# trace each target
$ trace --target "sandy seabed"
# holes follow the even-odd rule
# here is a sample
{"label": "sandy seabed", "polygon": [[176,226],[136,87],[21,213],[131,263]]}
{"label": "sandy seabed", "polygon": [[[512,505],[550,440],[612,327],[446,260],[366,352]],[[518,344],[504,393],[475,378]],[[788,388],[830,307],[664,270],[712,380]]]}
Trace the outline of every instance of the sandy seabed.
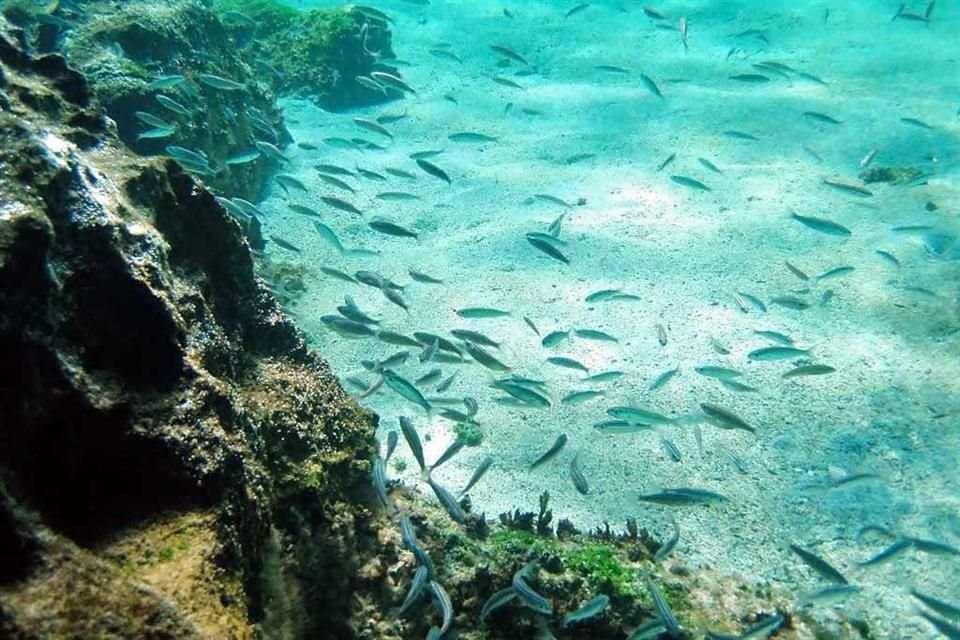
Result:
{"label": "sandy seabed", "polygon": [[[394,43],[404,77],[418,92],[381,107],[334,115],[295,99],[283,104],[293,138],[320,149],[287,148],[293,162],[283,170],[307,184],[308,194],[273,188],[263,203],[267,231],[297,244],[311,276],[291,312],[340,376],[375,380],[359,361],[383,359],[402,347],[332,334],[320,321],[348,295],[392,332],[477,330],[503,343],[494,353],[518,375],[547,381],[555,404],[543,410],[504,406],[489,384],[495,376],[476,364],[419,363],[416,352],[397,371],[412,381],[435,367],[458,376],[444,397],[476,397],[484,439],[434,472],[439,483],[459,490],[484,456],[493,455],[494,467],[471,492],[473,508],[491,516],[517,507],[530,511],[546,489],[555,513],[585,529],[634,517],[658,536],[668,537],[672,515],[681,529],[677,560],[808,592],[825,585],[786,548],[796,542],[828,558],[864,592],[822,616],[855,615],[869,619],[879,637],[935,638],[908,594],[911,587],[955,602],[960,596],[960,558],[910,551],[880,566],[857,566],[894,540],[873,534],[856,538],[865,524],[960,547],[960,273],[957,97],[960,93],[960,7],[937,6],[930,24],[892,19],[899,3],[664,3],[670,29],[661,28],[633,2],[596,2],[568,18],[555,2],[513,2],[507,18],[502,2],[437,2],[427,7],[395,0],[376,4],[395,18]],[[432,461],[453,440],[453,422],[422,411],[385,387],[362,402],[382,415],[382,440],[401,414],[413,417]],[[860,197],[825,186],[824,178],[858,184],[859,162],[875,148],[873,166],[916,167],[930,176],[911,185],[868,184],[873,197]],[[610,436],[593,428],[614,405],[642,405],[683,420],[651,431]],[[682,486],[705,487],[731,498],[719,506],[672,508],[638,502],[637,495]],[[403,284],[408,314],[372,288],[322,274],[321,265],[346,271],[373,270]],[[729,408],[756,428],[756,434],[702,423],[703,452],[698,451],[693,426],[702,401]],[[807,357],[771,362],[749,360],[748,352],[772,344],[755,330],[780,331],[811,352]],[[315,207],[348,248],[375,249],[377,257],[344,257],[316,233],[310,219],[287,209],[290,202]],[[528,244],[524,233],[543,230],[562,213],[565,265]],[[354,195],[320,181],[313,165],[322,162],[381,173],[386,181],[347,177]],[[598,329],[618,337],[617,344],[571,337],[551,349],[523,322],[527,315],[545,335],[555,330]],[[585,384],[582,373],[546,363],[549,356],[569,356],[595,371],[624,370],[616,382]],[[736,392],[693,370],[701,364],[735,368],[756,392]],[[790,211],[832,220],[850,229],[849,238],[818,233],[791,218]],[[450,186],[420,170],[408,154],[429,149],[444,150],[430,160],[450,174]],[[380,235],[365,224],[380,215],[417,231],[417,240]],[[388,126],[393,140],[359,128],[352,119],[407,114]],[[532,471],[527,467],[562,432],[570,441],[556,459]],[[836,368],[831,375],[782,379],[784,371],[811,362]],[[401,474],[391,462],[388,475],[416,485],[415,463],[402,441],[396,456],[408,464]],[[454,310],[481,306],[509,310],[509,318],[461,319]],[[323,140],[362,137],[387,147],[381,151],[340,149]],[[636,295],[636,300],[586,303],[587,294],[612,287]],[[575,454],[591,486],[589,496],[577,493],[568,473]],[[843,472],[876,474],[880,478],[823,490]],[[772,60],[825,81],[758,69],[751,64]],[[582,388],[602,390],[605,395],[573,406],[559,399]],[[318,198],[340,196],[363,211],[362,217],[330,208]],[[498,139],[487,143],[455,143],[448,135],[475,131]],[[506,62],[489,45],[508,45],[530,63]],[[647,389],[655,376],[676,366],[680,372],[655,392]],[[412,282],[409,267],[443,279],[443,286]],[[711,188],[697,191],[671,181],[671,174],[693,177]],[[736,292],[757,296],[767,307],[739,309]],[[408,192],[419,199],[395,202],[374,197],[382,192]],[[800,311],[771,302],[788,295],[811,305]],[[667,455],[660,437],[672,439],[683,456],[677,463]],[[729,76],[762,72],[770,81],[750,84]],[[688,51],[675,26],[680,15],[689,21]],[[854,271],[821,280],[816,276],[843,265]],[[662,100],[647,90],[641,72],[658,84]],[[785,267],[788,260],[811,276],[804,282]],[[298,259],[272,245],[272,261]],[[549,194],[574,205],[567,208],[534,195]],[[393,176],[386,168],[408,170],[416,179]],[[510,78],[522,89],[495,83],[493,76]],[[841,124],[832,124],[804,113],[826,114]],[[730,137],[729,130],[748,133],[757,140]],[[895,255],[899,268],[876,251]]]}

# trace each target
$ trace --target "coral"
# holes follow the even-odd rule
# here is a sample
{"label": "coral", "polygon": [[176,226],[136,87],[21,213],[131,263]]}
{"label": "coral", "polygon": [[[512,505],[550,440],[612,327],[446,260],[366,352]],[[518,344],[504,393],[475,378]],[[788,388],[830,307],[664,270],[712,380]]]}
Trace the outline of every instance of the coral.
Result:
{"label": "coral", "polygon": [[453,426],[457,439],[465,441],[466,446],[479,446],[483,440],[483,433],[479,425],[475,422],[459,422]]}

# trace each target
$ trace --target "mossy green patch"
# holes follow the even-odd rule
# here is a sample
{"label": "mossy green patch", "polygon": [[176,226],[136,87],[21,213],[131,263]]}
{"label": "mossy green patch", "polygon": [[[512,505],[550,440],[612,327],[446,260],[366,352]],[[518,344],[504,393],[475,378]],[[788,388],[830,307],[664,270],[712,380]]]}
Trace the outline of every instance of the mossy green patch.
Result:
{"label": "mossy green patch", "polygon": [[566,565],[572,571],[582,576],[596,589],[602,591],[612,591],[618,595],[635,597],[640,594],[635,571],[623,563],[618,552],[614,547],[605,544],[588,542],[576,547],[569,551],[565,558]]}
{"label": "mossy green patch", "polygon": [[476,423],[467,423],[463,422],[455,424],[454,431],[458,439],[464,440],[467,446],[477,446],[483,442],[483,433],[480,428]]}

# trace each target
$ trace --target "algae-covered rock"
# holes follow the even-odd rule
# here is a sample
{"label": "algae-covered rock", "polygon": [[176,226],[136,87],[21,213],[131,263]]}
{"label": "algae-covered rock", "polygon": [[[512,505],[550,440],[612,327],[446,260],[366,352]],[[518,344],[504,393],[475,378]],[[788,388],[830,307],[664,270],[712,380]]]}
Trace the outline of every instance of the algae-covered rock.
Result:
{"label": "algae-covered rock", "polygon": [[396,96],[364,86],[356,82],[356,77],[369,75],[374,69],[393,70],[382,62],[393,57],[389,26],[382,14],[354,6],[334,9],[297,10],[272,0],[221,0],[217,5],[225,24],[237,40],[245,44],[242,55],[257,70],[259,78],[272,84],[280,94],[308,97],[327,109],[339,109],[382,102]]}
{"label": "algae-covered rock", "polygon": [[252,256],[239,225],[198,182],[171,161],[137,157],[114,139],[84,80],[57,55],[33,57],[23,49],[29,36],[0,20],[0,348],[0,545],[0,637],[168,638],[351,637],[348,612],[356,576],[365,556],[368,513],[354,493],[367,485],[375,421],[347,397],[323,361],[310,352],[265,285],[255,277]]}
{"label": "algae-covered rock", "polygon": [[[254,71],[244,62],[226,29],[210,8],[189,0],[158,3],[151,0],[133,0],[116,5],[92,3],[87,10],[87,18],[64,35],[63,50],[69,61],[87,77],[97,98],[117,125],[120,138],[136,152],[146,155],[162,154],[172,144],[205,154],[212,171],[201,177],[220,194],[256,201],[275,161],[262,156],[238,163],[227,161],[242,154],[256,152],[255,140],[282,146],[291,140],[268,83],[259,82]],[[236,89],[224,90],[203,82],[206,74],[238,83]]]}
{"label": "algae-covered rock", "polygon": [[860,179],[869,184],[875,183],[906,184],[918,178],[923,175],[922,171],[915,167],[873,167],[865,170],[859,174]]}

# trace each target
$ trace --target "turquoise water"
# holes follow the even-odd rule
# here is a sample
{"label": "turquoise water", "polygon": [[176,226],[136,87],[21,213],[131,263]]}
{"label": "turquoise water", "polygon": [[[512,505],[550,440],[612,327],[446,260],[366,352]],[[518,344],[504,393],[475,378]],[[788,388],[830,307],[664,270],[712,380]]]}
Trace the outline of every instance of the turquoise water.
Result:
{"label": "turquoise water", "polygon": [[[465,449],[433,474],[445,486],[460,489],[483,458],[493,456],[493,467],[470,493],[474,510],[493,515],[518,507],[530,510],[547,489],[556,515],[588,528],[633,517],[661,538],[669,537],[674,517],[682,533],[673,560],[806,593],[824,585],[787,548],[793,542],[826,557],[864,591],[839,605],[818,607],[817,617],[865,616],[883,638],[936,638],[908,595],[911,587],[955,601],[960,597],[960,558],[914,546],[886,563],[859,565],[905,535],[960,547],[960,357],[958,147],[960,95],[960,8],[939,2],[923,22],[927,5],[910,4],[897,19],[899,2],[666,2],[655,7],[666,19],[653,19],[638,2],[595,2],[565,18],[576,2],[390,2],[376,4],[394,18],[393,41],[402,76],[416,91],[383,106],[341,113],[326,113],[307,101],[282,101],[292,137],[318,149],[287,148],[291,173],[307,185],[308,194],[272,188],[264,200],[265,232],[295,241],[309,270],[306,292],[290,311],[351,392],[350,378],[378,382],[360,361],[377,361],[406,348],[371,339],[347,340],[320,321],[349,295],[386,330],[402,333],[476,330],[502,344],[488,350],[515,375],[545,382],[548,409],[508,404],[490,382],[504,376],[472,362],[420,362],[418,347],[394,371],[411,382],[438,367],[443,376],[420,388],[428,398],[475,398],[482,443]],[[385,386],[360,402],[380,413],[383,442],[401,414],[413,418],[432,461],[456,438],[455,426],[438,400],[429,414]],[[670,419],[649,429],[612,434],[594,428],[616,406],[645,407]],[[729,497],[720,506],[672,508],[637,499],[669,487],[701,487]],[[375,288],[330,277],[319,268],[374,271],[402,285],[406,312]],[[289,211],[290,202],[317,208],[347,248],[377,253],[343,254],[317,234],[310,219]],[[346,176],[354,195],[322,181],[313,167],[319,162],[377,172],[384,180]],[[407,446],[401,444],[386,474],[427,491]],[[576,360],[593,374],[617,369],[624,376],[608,382],[583,381],[588,374],[548,362],[558,355]],[[752,352],[779,343],[758,331],[783,333],[799,351],[771,360]],[[545,233],[563,215],[555,241],[538,235],[570,262],[562,262],[534,246],[524,234]],[[365,137],[386,148],[359,152],[323,143],[331,138]],[[442,150],[428,160],[448,174],[450,183],[427,174],[408,156],[424,150]],[[367,224],[381,216],[417,233],[416,239],[377,233]],[[704,413],[703,402],[732,412],[756,431],[735,428]],[[506,317],[466,320],[455,312],[468,306],[508,310]],[[361,128],[353,120],[405,115],[385,125],[393,139]],[[550,463],[528,467],[562,433],[569,442]],[[568,471],[575,455],[590,486],[587,496],[577,492]],[[860,172],[886,168],[904,181],[864,183]],[[697,372],[701,365],[734,369],[733,385]],[[360,216],[329,207],[319,196],[344,198],[363,212]],[[589,293],[618,288],[627,298],[586,302]],[[577,337],[573,330],[600,330],[617,342]],[[602,392],[577,404],[561,399],[582,389]],[[441,285],[413,281],[409,267],[443,280]],[[456,142],[449,135],[474,132],[496,140]],[[541,343],[554,330],[572,333],[553,348]],[[267,259],[289,261],[294,256],[271,243]],[[674,367],[678,372],[653,391],[651,382]],[[417,197],[396,201],[375,197],[387,191]],[[506,46],[527,62],[512,60],[490,45]],[[688,23],[686,48],[676,27],[681,16]],[[443,394],[435,387],[453,373],[457,377]],[[662,440],[680,450],[674,462]]]}

